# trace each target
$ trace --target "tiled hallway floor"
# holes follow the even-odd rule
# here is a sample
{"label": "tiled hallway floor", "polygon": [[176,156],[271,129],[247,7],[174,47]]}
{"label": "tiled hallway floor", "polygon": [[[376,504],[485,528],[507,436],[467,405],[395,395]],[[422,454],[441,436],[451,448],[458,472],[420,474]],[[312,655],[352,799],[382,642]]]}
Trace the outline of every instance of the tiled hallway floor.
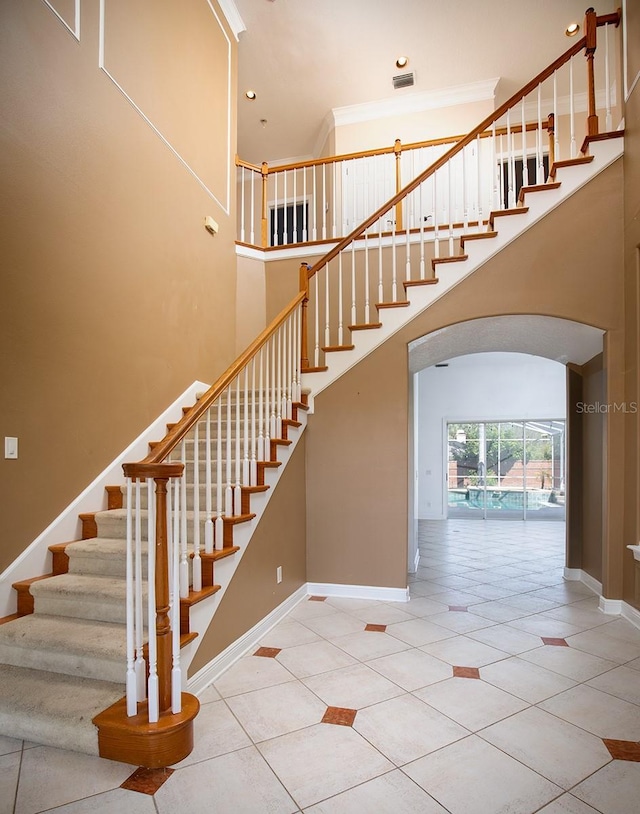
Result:
{"label": "tiled hallway floor", "polygon": [[563,581],[564,526],[559,523],[450,521],[420,524],[420,571],[410,580],[411,600],[407,604],[315,597],[304,600],[264,638],[255,652],[239,661],[202,696],[194,751],[152,794],[155,776],[141,782],[147,793],[122,788],[133,767],[0,737],[0,812],[24,814],[50,810],[72,814],[166,814],[212,812],[216,814],[507,814],[638,814],[640,810],[640,631],[624,620],[601,614],[595,596],[583,585]]}

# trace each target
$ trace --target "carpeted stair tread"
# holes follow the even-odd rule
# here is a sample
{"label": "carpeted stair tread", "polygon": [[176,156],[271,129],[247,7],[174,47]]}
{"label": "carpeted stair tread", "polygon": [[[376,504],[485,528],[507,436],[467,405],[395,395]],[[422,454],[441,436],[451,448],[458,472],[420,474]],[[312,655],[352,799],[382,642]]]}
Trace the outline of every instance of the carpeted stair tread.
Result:
{"label": "carpeted stair tread", "polygon": [[[108,577],[124,579],[126,575],[126,538],[113,538],[97,537],[74,542],[67,545],[65,552],[69,558],[69,573],[83,575],[108,576]],[[147,577],[147,542],[141,542],[143,579]]]}
{"label": "carpeted stair tread", "polygon": [[126,617],[126,583],[124,579],[105,576],[74,574],[63,574],[34,583],[31,587],[31,592],[34,597],[35,612],[52,615],[79,618],[124,624]]}
{"label": "carpeted stair tread", "polygon": [[124,685],[106,681],[100,681],[10,665],[0,664],[0,731],[5,736],[34,742],[55,747],[97,755],[98,751],[97,729],[92,723],[93,717],[123,697]]}
{"label": "carpeted stair tread", "polygon": [[126,660],[126,628],[118,624],[34,613],[20,618],[10,623],[0,626],[0,662],[13,665],[83,677],[118,682],[124,679]]}

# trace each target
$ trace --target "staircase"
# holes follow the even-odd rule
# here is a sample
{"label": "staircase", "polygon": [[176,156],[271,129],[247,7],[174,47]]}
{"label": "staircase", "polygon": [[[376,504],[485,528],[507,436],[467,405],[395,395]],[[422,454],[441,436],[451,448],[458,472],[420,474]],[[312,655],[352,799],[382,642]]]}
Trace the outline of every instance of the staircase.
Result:
{"label": "staircase", "polygon": [[[159,694],[159,716],[155,716],[142,687],[148,678],[150,698],[157,663],[161,684],[171,673],[184,676],[201,634],[207,629],[288,457],[305,428],[307,409],[313,409],[313,397],[448,292],[621,156],[623,130],[598,134],[595,100],[588,101],[587,133],[580,155],[551,163],[550,176],[542,183],[524,184],[516,200],[501,200],[495,183],[495,207],[486,210],[478,193],[473,218],[468,213],[465,151],[475,146],[477,188],[482,180],[480,141],[489,133],[493,165],[504,116],[510,165],[513,161],[513,133],[519,132],[509,117],[518,105],[522,155],[527,152],[526,95],[538,92],[538,135],[540,128],[540,86],[583,49],[594,48],[596,27],[620,22],[616,14],[599,18],[589,10],[585,37],[324,256],[314,268],[301,267],[300,293],[212,387],[152,447],[144,462],[125,465],[126,485],[107,486],[108,510],[82,515],[82,540],[50,546],[53,572],[16,583],[17,612],[0,620],[0,734],[148,766],[167,766],[183,758],[192,749],[192,724],[199,702],[179,685]],[[127,501],[143,478],[159,483],[157,495],[168,489],[169,512],[143,488],[135,508]],[[462,166],[462,219],[455,218],[454,160]],[[396,230],[400,206],[410,201],[419,225]],[[157,547],[160,552],[154,580],[148,580],[143,562]],[[425,228],[424,199],[433,199],[433,225]],[[134,597],[133,561],[139,562],[139,596]],[[446,214],[440,218],[441,189],[447,182]],[[146,611],[147,590],[156,593],[151,614]],[[541,142],[536,135],[536,152],[542,157]],[[391,232],[383,233],[382,224],[392,223]],[[161,548],[168,537],[168,554]]]}
{"label": "staircase", "polygon": [[[124,670],[126,663],[126,492],[122,485],[106,486],[108,510],[81,515],[82,540],[50,546],[53,573],[14,583],[18,612],[0,620],[0,733],[6,736],[89,754],[107,756],[93,721],[109,708],[117,707],[125,693]],[[273,439],[273,459],[257,462],[257,485],[241,488],[241,503],[238,513],[224,518],[223,546],[209,555],[202,551],[202,589],[195,591],[192,585],[180,605],[180,634],[182,647],[186,649],[199,635],[191,629],[190,610],[207,599],[209,607],[205,616],[211,618],[246,546],[234,545],[234,534],[257,517],[251,510],[252,496],[263,495],[262,512],[266,503],[264,498],[278,479],[269,475],[278,471],[277,450],[294,444],[291,438]],[[303,401],[292,406],[293,418],[284,422],[284,435],[300,435],[307,406]],[[187,484],[194,486],[194,427],[185,439]],[[220,585],[214,579],[215,566],[225,560],[235,561],[226,568]],[[135,764],[153,765],[153,754],[146,759],[135,753]],[[142,490],[141,517],[147,519],[146,491]],[[200,460],[204,462],[206,441],[199,440]],[[189,488],[188,511],[193,514],[193,488]],[[233,409],[233,424],[242,419],[242,410]],[[193,557],[192,527],[189,533],[188,554]],[[200,527],[203,538],[206,512],[200,512]],[[205,503],[203,484],[199,489],[202,507]],[[215,447],[218,439],[214,431],[210,442]],[[179,452],[173,452],[170,459],[181,460]],[[233,468],[235,464],[235,445],[231,447]],[[123,761],[122,754],[112,756]],[[218,498],[214,487],[213,500]]]}

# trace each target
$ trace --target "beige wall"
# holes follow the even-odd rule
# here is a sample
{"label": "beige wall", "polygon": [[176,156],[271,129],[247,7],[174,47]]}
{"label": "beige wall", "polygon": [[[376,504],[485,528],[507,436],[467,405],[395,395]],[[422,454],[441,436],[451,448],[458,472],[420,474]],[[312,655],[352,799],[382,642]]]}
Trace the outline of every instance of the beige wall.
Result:
{"label": "beige wall", "polygon": [[[640,380],[638,370],[640,363],[640,215],[640,99],[640,82],[627,101],[625,116],[624,193],[625,316],[626,320],[625,347],[626,361],[625,368],[625,401],[630,405],[640,405]],[[630,412],[626,413],[624,457],[625,484],[624,497],[624,535],[623,544],[637,544],[640,540],[640,419],[638,413]],[[627,1],[628,80],[630,85],[640,70],[640,4]],[[624,548],[620,553],[624,568],[623,585],[623,595],[625,600],[640,609],[640,575],[636,576],[639,565],[634,560],[631,552]]]}
{"label": "beige wall", "polygon": [[[622,325],[622,164],[620,160],[441,299],[316,398],[316,413],[310,418],[307,443],[308,580],[396,587],[406,585],[408,498],[407,479],[409,447],[407,342],[459,321],[502,314],[542,314],[584,322],[606,330]],[[622,489],[621,467],[609,474],[611,483]],[[623,370],[624,360],[620,357],[610,361]]]}
{"label": "beige wall", "polygon": [[[154,11],[154,27],[145,29],[125,2],[109,2],[105,35],[105,64],[113,76],[166,132],[200,176],[200,182],[125,97],[99,64],[99,0],[83,0],[79,43],[44,2],[0,3],[0,61],[2,104],[0,162],[3,187],[0,222],[3,251],[0,308],[1,435],[19,437],[19,460],[0,460],[1,529],[0,572],[26,547],[89,482],[195,379],[212,381],[235,356],[235,191],[227,207],[227,173],[235,146],[236,43],[201,2],[166,4]],[[208,213],[220,224],[219,234],[212,238],[201,224]],[[223,71],[217,83],[193,74],[196,69]],[[193,119],[193,111],[202,104],[205,93],[211,115]],[[172,50],[160,49],[158,39],[171,32]],[[159,82],[152,72],[159,56],[164,60]],[[188,133],[182,128],[184,115],[190,117]],[[56,3],[66,16],[68,3]]]}
{"label": "beige wall", "polygon": [[[602,581],[603,535],[603,491],[604,414],[597,411],[584,413],[582,417],[582,470],[577,474],[580,479],[583,516],[582,525],[581,568],[597,581]],[[582,402],[586,405],[605,405],[607,401],[603,368],[603,357],[601,353],[582,367],[583,388],[582,393]]]}
{"label": "beige wall", "polygon": [[237,308],[236,339],[236,354],[239,355],[261,332],[267,326],[266,313],[266,294],[265,265],[264,261],[246,257],[237,256],[237,288],[236,292]]}
{"label": "beige wall", "polygon": [[[285,470],[231,582],[222,600],[211,625],[204,635],[190,668],[190,676],[195,673],[278,606],[306,582],[305,529],[306,520],[305,499],[305,433],[299,442]],[[276,584],[276,569],[279,565],[283,568],[283,582]]]}

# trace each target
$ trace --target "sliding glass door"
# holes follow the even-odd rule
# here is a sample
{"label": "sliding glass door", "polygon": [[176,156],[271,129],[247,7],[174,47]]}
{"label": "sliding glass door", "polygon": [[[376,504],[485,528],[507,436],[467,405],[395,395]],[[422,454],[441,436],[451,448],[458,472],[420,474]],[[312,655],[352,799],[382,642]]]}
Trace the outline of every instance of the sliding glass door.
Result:
{"label": "sliding glass door", "polygon": [[558,420],[521,420],[523,421],[451,423],[447,424],[447,449],[448,467],[447,476],[448,518],[506,519],[565,519],[564,498],[564,464],[565,422]]}

